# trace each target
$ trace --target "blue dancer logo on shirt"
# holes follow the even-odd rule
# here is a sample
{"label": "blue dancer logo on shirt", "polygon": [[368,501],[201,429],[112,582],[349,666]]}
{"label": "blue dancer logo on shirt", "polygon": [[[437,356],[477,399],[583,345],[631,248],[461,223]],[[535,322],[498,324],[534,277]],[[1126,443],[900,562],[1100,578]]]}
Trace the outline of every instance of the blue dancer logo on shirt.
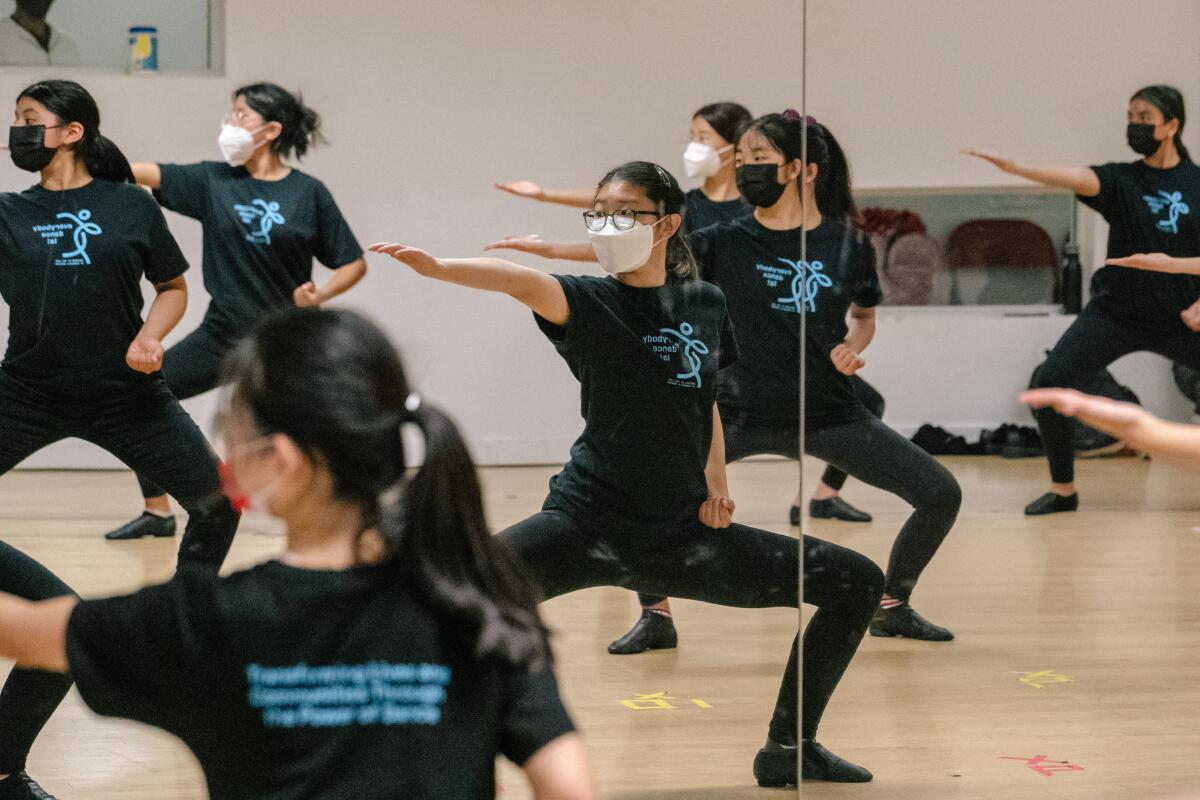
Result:
{"label": "blue dancer logo on shirt", "polygon": [[285,224],[285,219],[279,212],[280,204],[275,201],[267,201],[260,199],[255,199],[249,204],[235,204],[234,208],[243,223],[252,228],[251,232],[246,234],[245,238],[251,243],[267,245],[271,244],[270,232],[275,224]]}
{"label": "blue dancer logo on shirt", "polygon": [[64,252],[54,262],[56,266],[84,266],[93,263],[87,251],[90,236],[98,236],[104,232],[97,223],[91,221],[92,213],[89,209],[82,209],[76,213],[64,212],[56,214],[56,219],[66,221],[52,224],[33,226],[32,231],[42,237],[47,246],[54,247],[65,237],[70,234],[74,249],[68,252]]}
{"label": "blue dancer logo on shirt", "polygon": [[677,373],[674,378],[668,381],[672,385],[699,389],[702,385],[701,375],[702,361],[701,357],[710,353],[708,345],[697,337],[693,338],[696,329],[688,322],[683,322],[677,330],[670,328],[661,328],[658,335],[644,336],[644,341],[651,346],[652,351],[665,361],[672,362],[674,354],[682,353],[688,367],[687,371]]}
{"label": "blue dancer logo on shirt", "polygon": [[819,261],[808,262],[778,257],[777,259],[783,266],[758,264],[757,269],[765,280],[769,288],[775,288],[787,283],[791,295],[778,298],[772,303],[771,309],[796,313],[801,313],[802,307],[809,312],[815,312],[817,298],[822,288],[827,288],[833,285],[833,279],[823,272],[824,268],[823,262]]}
{"label": "blue dancer logo on shirt", "polygon": [[1152,214],[1158,214],[1165,209],[1167,213],[1167,219],[1156,221],[1157,229],[1166,233],[1177,234],[1179,217],[1190,213],[1190,206],[1183,201],[1181,192],[1168,192],[1160,189],[1156,195],[1144,195],[1143,199],[1147,202]]}

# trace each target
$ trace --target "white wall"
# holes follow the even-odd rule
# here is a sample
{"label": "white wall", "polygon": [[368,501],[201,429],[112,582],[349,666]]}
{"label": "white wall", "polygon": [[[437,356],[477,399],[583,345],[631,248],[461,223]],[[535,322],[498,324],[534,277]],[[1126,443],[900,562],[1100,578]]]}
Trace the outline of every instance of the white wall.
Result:
{"label": "white wall", "polygon": [[[151,79],[85,72],[64,73],[83,81],[101,102],[105,130],[133,159],[186,160],[218,157],[214,139],[233,87],[262,77],[303,89],[306,100],[323,115],[332,146],[314,154],[304,166],[327,182],[363,243],[394,237],[449,255],[477,255],[482,244],[509,232],[534,230],[561,237],[580,237],[582,228],[575,211],[520,202],[489,188],[495,180],[531,176],[550,184],[589,185],[614,164],[633,158],[655,159],[675,171],[692,112],[705,102],[732,97],[757,110],[800,104],[799,6],[787,0],[763,4],[770,21],[737,15],[724,0],[672,0],[630,7],[536,0],[500,3],[363,0],[348,5],[315,0],[258,0],[227,3],[227,78],[161,75]],[[576,384],[526,312],[510,300],[420,280],[393,262],[372,259],[367,283],[346,300],[384,323],[402,346],[413,382],[460,419],[481,461],[561,461],[581,427]],[[45,451],[32,465],[109,463],[92,448],[73,443]],[[196,268],[199,264],[199,229],[194,223],[173,216],[172,226]],[[180,332],[194,328],[205,304],[197,269],[191,279],[193,301]],[[31,77],[28,71],[0,73],[0,97],[14,97]],[[0,163],[0,189],[21,188],[30,178]],[[212,405],[207,399],[187,404],[204,424]],[[770,77],[751,77],[766,64]]]}
{"label": "white wall", "polygon": [[[1196,45],[1200,5],[1192,0],[1000,0],[992,3],[955,0],[809,0],[808,109],[834,130],[850,156],[858,187],[908,187],[996,185],[1022,182],[957,153],[963,146],[989,146],[1017,159],[1048,163],[1087,164],[1136,158],[1123,142],[1127,97],[1146,83],[1172,83],[1182,90],[1193,114],[1200,117],[1200,49]],[[1003,318],[988,310],[950,312],[883,310],[865,374],[889,397],[888,422],[907,431],[928,420],[965,433],[1003,421],[1030,420],[1027,410],[1015,402],[1015,394],[1070,320],[1063,318]],[[1120,360],[1113,371],[1158,412],[1185,419],[1190,408],[1172,384],[1165,358],[1143,354]],[[1080,207],[1080,234],[1086,266],[1101,263],[1107,227],[1088,209]],[[1194,152],[1200,151],[1200,118],[1189,123],[1184,138]]]}
{"label": "white wall", "polygon": [[[69,0],[55,0],[47,16],[49,22],[76,42],[84,65],[125,68],[129,61],[128,29],[132,26],[154,26],[158,28],[159,68],[201,70],[208,68],[209,0]],[[11,0],[0,0],[0,15],[11,16],[15,3]]]}

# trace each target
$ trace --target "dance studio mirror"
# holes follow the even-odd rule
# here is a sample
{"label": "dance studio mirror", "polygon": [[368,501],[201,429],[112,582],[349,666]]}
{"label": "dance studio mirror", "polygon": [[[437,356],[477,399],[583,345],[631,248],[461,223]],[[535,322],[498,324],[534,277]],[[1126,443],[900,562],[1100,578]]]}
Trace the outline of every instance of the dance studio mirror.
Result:
{"label": "dance studio mirror", "polygon": [[[1160,419],[1193,422],[1200,364],[1200,285],[1192,275],[1147,271],[1147,259],[1105,267],[1105,260],[1162,251],[1167,269],[1185,269],[1200,253],[1200,183],[1187,151],[1200,145],[1193,116],[1200,101],[1199,5],[1187,1],[1010,0],[1006,2],[807,0],[807,115],[837,138],[851,167],[858,230],[872,243],[879,286],[875,333],[859,375],[883,397],[883,422],[920,454],[899,469],[905,443],[878,441],[841,491],[845,501],[875,516],[868,525],[813,518],[804,532],[865,554],[887,573],[880,607],[828,707],[818,735],[823,746],[875,773],[870,787],[806,781],[805,798],[1200,798],[1200,728],[1191,712],[1200,698],[1190,689],[1197,608],[1194,591],[1200,547],[1195,520],[1195,474],[1144,437],[1153,424],[1129,406],[1029,405],[1067,402],[1048,390],[1065,387],[1117,401],[1133,401]],[[909,617],[901,636],[886,621],[897,609]],[[1099,431],[1054,411],[1093,415]],[[808,448],[823,435],[809,412]],[[1165,428],[1181,449],[1190,430]],[[809,459],[806,484],[818,481],[818,464]],[[809,264],[822,259],[809,232]]]}

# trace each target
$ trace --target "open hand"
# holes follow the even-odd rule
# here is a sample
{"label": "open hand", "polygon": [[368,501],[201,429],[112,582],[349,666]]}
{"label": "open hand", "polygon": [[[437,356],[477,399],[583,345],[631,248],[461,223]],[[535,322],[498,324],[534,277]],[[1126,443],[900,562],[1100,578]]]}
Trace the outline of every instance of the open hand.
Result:
{"label": "open hand", "polygon": [[1073,389],[1047,388],[1030,390],[1022,393],[1018,399],[1035,408],[1051,408],[1060,414],[1077,418],[1085,424],[1123,440],[1129,439],[1132,432],[1139,426],[1151,418],[1150,414],[1139,405],[1086,394]]}
{"label": "open hand", "polygon": [[501,240],[489,243],[484,246],[484,251],[503,249],[529,253],[545,257],[550,257],[552,243],[546,241],[536,234],[530,234],[522,236],[508,234]]}
{"label": "open hand", "polygon": [[1120,258],[1110,258],[1105,261],[1106,265],[1116,266],[1158,272],[1176,272],[1175,259],[1163,253],[1138,253]]}
{"label": "open hand", "polygon": [[368,249],[369,251],[389,256],[407,265],[419,274],[428,275],[437,269],[439,265],[438,260],[427,252],[419,249],[396,243],[386,242],[382,242],[371,245]]}
{"label": "open hand", "polygon": [[540,200],[544,198],[544,192],[541,186],[536,182],[525,180],[517,180],[519,181],[499,182],[494,184],[495,188],[519,197],[530,199]]}
{"label": "open hand", "polygon": [[1015,162],[1011,159],[1000,156],[997,152],[989,149],[979,148],[965,148],[960,151],[962,154],[987,161],[1003,171],[1010,172],[1013,167]]}

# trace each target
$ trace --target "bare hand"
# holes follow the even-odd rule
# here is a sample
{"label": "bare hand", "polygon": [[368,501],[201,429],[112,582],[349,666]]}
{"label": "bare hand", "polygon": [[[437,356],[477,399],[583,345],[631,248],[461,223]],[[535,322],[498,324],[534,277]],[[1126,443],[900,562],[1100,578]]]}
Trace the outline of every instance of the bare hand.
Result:
{"label": "bare hand", "polygon": [[831,360],[837,370],[843,375],[852,376],[865,366],[865,362],[857,352],[845,344],[838,344],[830,353]]}
{"label": "bare hand", "polygon": [[736,506],[732,499],[723,495],[715,495],[707,499],[700,507],[698,516],[701,523],[710,528],[719,529],[728,528],[732,524],[734,511]]}
{"label": "bare hand", "polygon": [[381,242],[371,245],[368,249],[369,251],[389,256],[405,264],[421,275],[429,275],[439,267],[439,261],[434,257],[425,251],[400,244],[388,242]]}
{"label": "bare hand", "polygon": [[1175,259],[1163,253],[1138,253],[1126,257],[1105,259],[1106,265],[1116,266],[1151,271],[1172,273],[1177,271],[1175,264]]}
{"label": "bare hand", "polygon": [[126,356],[126,363],[133,370],[147,374],[151,374],[161,369],[164,350],[161,342],[148,336],[138,336],[129,346]]}
{"label": "bare hand", "polygon": [[501,249],[512,250],[529,253],[545,257],[550,257],[553,245],[536,234],[520,236],[508,234],[501,240],[484,245],[484,251]]}
{"label": "bare hand", "polygon": [[532,181],[522,180],[516,181],[494,183],[495,188],[496,188],[519,197],[538,200],[544,199],[544,192],[542,188],[539,184]]}
{"label": "bare hand", "polygon": [[1007,172],[1011,172],[1015,164],[1013,160],[1001,156],[995,151],[989,149],[977,148],[965,148],[959,152],[965,155],[981,159],[987,161],[1003,171]]}
{"label": "bare hand", "polygon": [[1200,332],[1200,300],[1193,304],[1193,305],[1181,312],[1181,318],[1186,326],[1191,330],[1195,332]]}
{"label": "bare hand", "polygon": [[1086,394],[1073,389],[1048,388],[1029,390],[1022,393],[1018,398],[1034,408],[1051,408],[1060,414],[1077,418],[1085,424],[1123,440],[1128,439],[1138,426],[1152,418],[1148,411],[1135,404]]}
{"label": "bare hand", "polygon": [[294,304],[298,307],[302,308],[319,306],[321,301],[319,294],[313,282],[309,281],[297,287],[294,291],[293,296]]}

